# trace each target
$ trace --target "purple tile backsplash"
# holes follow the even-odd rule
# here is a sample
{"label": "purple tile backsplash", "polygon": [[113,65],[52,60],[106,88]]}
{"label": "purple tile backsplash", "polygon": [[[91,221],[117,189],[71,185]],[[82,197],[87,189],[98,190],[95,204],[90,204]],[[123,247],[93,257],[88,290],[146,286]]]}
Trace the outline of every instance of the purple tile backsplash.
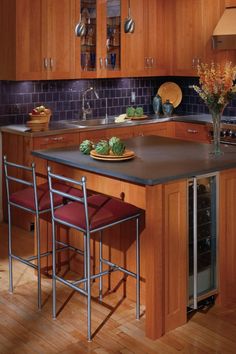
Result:
{"label": "purple tile backsplash", "polygon": [[[97,101],[92,93],[87,96],[91,107],[93,108],[93,115],[96,117],[105,115],[105,98],[108,98],[108,115],[118,115],[125,112],[126,107],[131,105],[131,92],[135,91],[136,99],[135,105],[142,106],[146,114],[153,114],[152,103],[153,98],[162,82],[171,81],[175,82],[182,88],[183,98],[181,104],[173,111],[177,114],[185,114],[208,113],[208,109],[204,103],[194,91],[189,86],[198,83],[198,78],[186,77],[153,77],[149,78],[133,78],[111,79],[83,80],[45,81],[22,82],[0,81],[0,125],[15,124],[20,124],[25,123],[32,108],[42,104],[50,108],[53,112],[52,120],[58,121],[68,119],[78,118],[81,112],[82,98],[82,91],[88,87],[92,86],[96,88],[100,98]],[[223,114],[229,116],[236,116],[236,98],[234,98],[226,108]]]}

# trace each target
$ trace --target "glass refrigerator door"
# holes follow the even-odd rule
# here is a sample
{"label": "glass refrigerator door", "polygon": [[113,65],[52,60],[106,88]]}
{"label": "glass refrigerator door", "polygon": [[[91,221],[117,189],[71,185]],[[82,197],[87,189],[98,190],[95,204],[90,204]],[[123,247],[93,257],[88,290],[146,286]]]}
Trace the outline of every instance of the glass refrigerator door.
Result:
{"label": "glass refrigerator door", "polygon": [[189,306],[197,310],[198,302],[216,293],[217,291],[217,251],[217,204],[217,175],[210,175],[200,176],[189,181]]}

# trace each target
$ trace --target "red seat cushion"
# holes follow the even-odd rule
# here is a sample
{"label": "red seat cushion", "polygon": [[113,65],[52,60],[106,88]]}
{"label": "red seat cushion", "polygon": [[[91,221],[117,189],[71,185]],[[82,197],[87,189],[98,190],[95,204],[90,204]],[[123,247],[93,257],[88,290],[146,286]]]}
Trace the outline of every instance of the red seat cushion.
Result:
{"label": "red seat cushion", "polygon": [[[27,208],[31,209],[35,211],[34,191],[32,187],[29,187],[11,194],[10,201]],[[39,211],[47,210],[50,209],[50,196],[48,182],[37,186],[38,204]],[[67,193],[71,193],[78,196],[82,196],[82,191],[81,191],[70,186],[64,185],[66,184],[55,183],[54,188]],[[58,195],[54,194],[54,206],[59,206],[57,205],[63,204],[63,197]]]}
{"label": "red seat cushion", "polygon": [[[91,231],[95,229],[131,216],[133,216],[142,212],[142,210],[130,204],[114,198],[107,196],[98,194],[88,197],[88,209],[90,229]],[[56,218],[71,224],[80,228],[86,231],[86,225],[84,205],[83,203],[73,202],[63,206],[56,209],[54,214]]]}

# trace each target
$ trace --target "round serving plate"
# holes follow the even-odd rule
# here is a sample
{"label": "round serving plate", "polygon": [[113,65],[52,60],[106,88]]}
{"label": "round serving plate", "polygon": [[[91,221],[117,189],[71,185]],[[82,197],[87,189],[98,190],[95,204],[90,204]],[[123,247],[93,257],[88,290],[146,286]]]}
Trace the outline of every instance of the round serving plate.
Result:
{"label": "round serving plate", "polygon": [[181,89],[176,83],[172,82],[164,82],[159,88],[157,92],[157,94],[161,97],[162,101],[162,103],[165,103],[168,99],[173,105],[175,109],[181,102],[182,100],[182,93]]}
{"label": "round serving plate", "polygon": [[135,157],[135,155],[133,151],[129,150],[125,150],[124,154],[120,156],[115,155],[111,154],[107,155],[98,154],[95,150],[93,150],[90,152],[90,156],[94,159],[106,161],[114,161],[112,162],[118,161],[122,161],[131,159]]}

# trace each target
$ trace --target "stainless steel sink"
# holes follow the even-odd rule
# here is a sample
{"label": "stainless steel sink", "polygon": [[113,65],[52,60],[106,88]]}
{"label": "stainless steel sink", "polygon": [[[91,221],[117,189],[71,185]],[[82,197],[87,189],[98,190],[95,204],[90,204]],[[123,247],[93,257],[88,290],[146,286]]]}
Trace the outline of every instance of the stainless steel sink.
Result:
{"label": "stainless steel sink", "polygon": [[72,124],[81,127],[85,127],[98,126],[103,125],[116,123],[114,122],[114,118],[107,118],[109,119],[103,118],[97,118],[97,119],[79,120],[73,120],[69,121],[69,124]]}
{"label": "stainless steel sink", "polygon": [[85,126],[94,126],[108,124],[109,121],[104,118],[102,119],[95,119],[81,120],[77,121],[78,123],[78,125]]}

